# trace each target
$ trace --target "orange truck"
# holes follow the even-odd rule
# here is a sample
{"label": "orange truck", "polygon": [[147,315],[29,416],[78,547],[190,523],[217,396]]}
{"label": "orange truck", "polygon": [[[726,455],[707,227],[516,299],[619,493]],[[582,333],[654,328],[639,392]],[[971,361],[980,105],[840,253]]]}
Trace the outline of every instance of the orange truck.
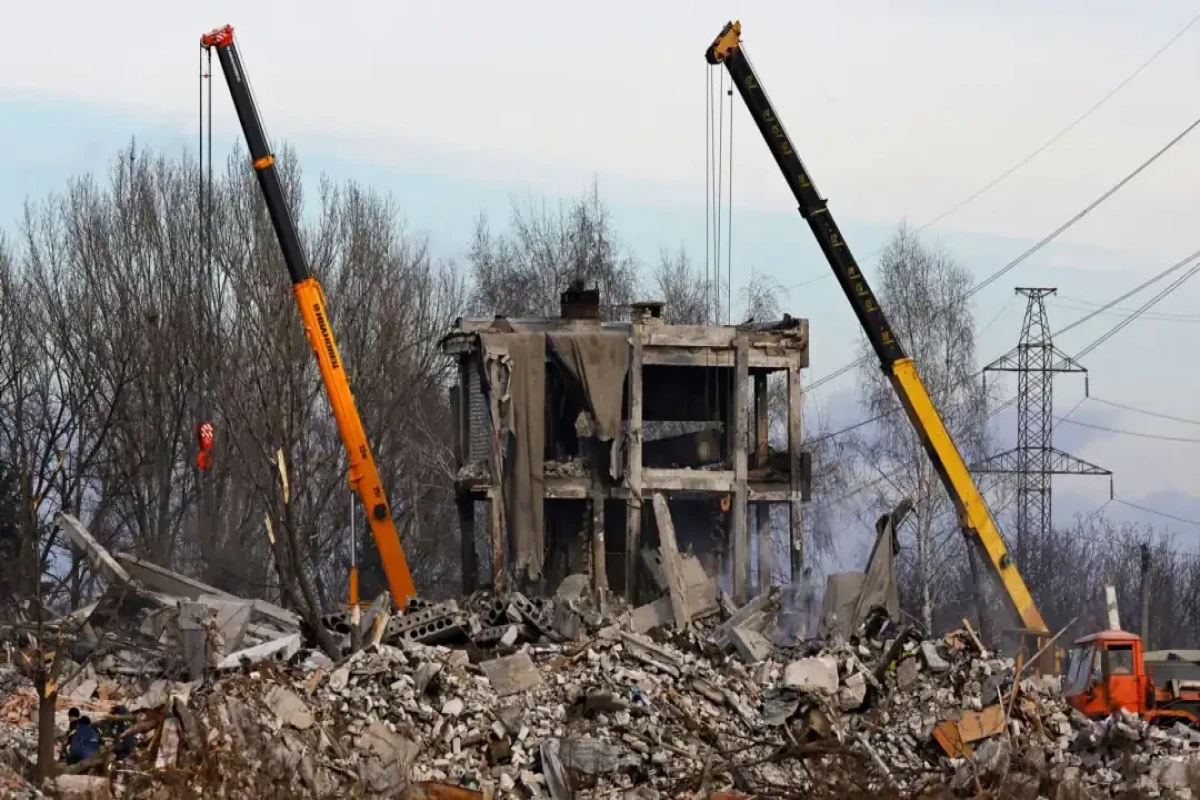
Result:
{"label": "orange truck", "polygon": [[1074,643],[1063,680],[1063,692],[1069,704],[1088,717],[1103,717],[1122,709],[1137,713],[1145,720],[1168,725],[1178,721],[1200,728],[1200,663],[1170,651],[1144,653],[1141,637],[1125,630],[1106,630],[1077,639]]}

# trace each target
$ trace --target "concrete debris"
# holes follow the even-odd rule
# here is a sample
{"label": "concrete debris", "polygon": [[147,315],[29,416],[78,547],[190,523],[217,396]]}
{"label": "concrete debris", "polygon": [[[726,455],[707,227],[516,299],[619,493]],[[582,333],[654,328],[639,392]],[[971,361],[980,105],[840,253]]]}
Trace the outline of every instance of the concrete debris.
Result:
{"label": "concrete debris", "polygon": [[66,665],[76,675],[61,687],[55,722],[65,738],[68,708],[77,707],[97,734],[96,754],[38,790],[27,783],[36,759],[37,693],[11,661],[25,645],[14,639],[0,654],[0,798],[51,792],[64,797],[262,797],[551,798],[944,797],[1189,797],[1200,781],[1200,734],[1180,724],[1165,728],[1124,712],[1092,721],[1067,706],[1057,680],[1026,676],[1014,687],[1015,664],[979,646],[971,629],[928,640],[874,612],[850,636],[794,641],[780,636],[781,592],[765,592],[739,608],[726,596],[698,591],[688,556],[675,553],[652,560],[665,574],[660,599],[634,610],[610,598],[598,609],[586,575],[567,576],[552,597],[486,592],[443,602],[416,601],[394,610],[388,597],[376,602],[360,622],[366,646],[351,652],[352,616],[331,614],[320,622],[347,649],[336,659],[315,650],[315,638],[283,609],[236,597],[138,560],[115,558],[88,544],[90,558],[126,570],[77,621],[88,620],[91,646],[112,639],[102,655]]}

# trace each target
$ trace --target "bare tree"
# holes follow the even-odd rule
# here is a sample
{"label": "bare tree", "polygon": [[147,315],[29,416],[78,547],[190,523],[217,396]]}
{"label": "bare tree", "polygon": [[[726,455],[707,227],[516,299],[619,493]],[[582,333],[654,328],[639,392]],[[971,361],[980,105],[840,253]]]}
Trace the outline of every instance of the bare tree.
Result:
{"label": "bare tree", "polygon": [[523,205],[513,202],[507,233],[494,234],[485,218],[479,218],[469,256],[473,284],[471,310],[480,315],[501,314],[508,316],[552,316],[558,314],[559,294],[576,278],[599,288],[610,317],[627,307],[637,289],[637,262],[617,237],[609,209],[600,197],[598,186],[594,181],[589,192],[555,208],[529,201]]}
{"label": "bare tree", "polygon": [[[877,275],[877,294],[900,341],[915,362],[949,432],[969,462],[981,456],[986,444],[987,397],[980,381],[975,376],[975,328],[969,296],[972,281],[970,272],[945,252],[922,243],[915,233],[902,225],[881,255]],[[934,607],[953,562],[963,556],[964,547],[949,499],[917,435],[864,336],[859,347],[866,357],[859,376],[859,387],[867,412],[877,420],[873,430],[856,440],[865,465],[881,479],[876,494],[877,510],[887,510],[906,496],[914,499],[915,559],[902,560],[901,570],[911,569],[911,580],[902,581],[902,594],[912,601],[927,628],[933,628]]]}
{"label": "bare tree", "polygon": [[709,324],[714,315],[711,276],[704,274],[692,261],[684,246],[673,253],[664,248],[652,275],[652,290],[664,303],[663,314],[666,324],[687,324],[698,325]]}

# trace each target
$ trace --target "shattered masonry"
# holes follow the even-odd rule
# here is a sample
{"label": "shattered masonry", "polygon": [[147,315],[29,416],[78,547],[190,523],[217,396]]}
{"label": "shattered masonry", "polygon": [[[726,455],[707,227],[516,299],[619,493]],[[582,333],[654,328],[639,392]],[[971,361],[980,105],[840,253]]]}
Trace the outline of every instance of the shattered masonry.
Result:
{"label": "shattered masonry", "polygon": [[[49,631],[70,641],[69,679],[58,689],[57,724],[65,732],[67,708],[77,707],[101,733],[98,753],[65,768],[48,789],[60,797],[212,798],[307,797],[430,798],[688,798],[973,796],[1053,798],[1137,796],[1188,798],[1200,770],[1200,734],[1183,726],[1155,727],[1125,711],[1093,722],[1066,706],[1056,677],[1024,677],[1011,660],[986,651],[969,628],[932,640],[893,622],[883,601],[858,618],[857,605],[832,604],[822,612],[825,637],[797,641],[781,621],[781,594],[774,589],[741,606],[716,589],[694,556],[683,557],[685,580],[653,603],[630,609],[616,601],[597,607],[586,574],[569,575],[549,597],[481,592],[453,601],[394,609],[385,593],[361,619],[365,648],[351,653],[345,613],[324,620],[347,654],[331,662],[279,607],[230,596],[153,564],[106,552],[75,519],[63,514],[58,521],[106,576],[106,592],[97,603],[49,624]],[[0,672],[0,797],[39,797],[40,789],[27,783],[36,748],[36,694],[17,666],[31,650],[27,627],[0,628],[5,646]],[[875,553],[892,538],[891,524],[883,520]],[[846,606],[856,609],[853,628],[836,619]],[[681,602],[688,618],[681,625],[674,615]]]}

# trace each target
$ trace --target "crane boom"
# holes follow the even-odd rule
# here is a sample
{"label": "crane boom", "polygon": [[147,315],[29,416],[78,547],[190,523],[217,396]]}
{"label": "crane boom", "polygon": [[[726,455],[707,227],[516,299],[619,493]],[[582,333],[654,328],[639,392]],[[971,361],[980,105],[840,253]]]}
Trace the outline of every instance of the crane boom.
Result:
{"label": "crane boom", "polygon": [[798,203],[800,214],[808,223],[894,389],[908,417],[954,505],[965,534],[982,553],[1003,586],[1009,604],[1027,632],[1047,633],[1046,625],[1003,540],[984,499],[936,409],[911,357],[906,354],[835,222],[776,113],[741,44],[741,22],[729,22],[706,51],[707,63],[725,66]]}
{"label": "crane boom", "polygon": [[270,147],[234,40],[232,26],[224,26],[202,36],[200,45],[217,53],[247,145],[255,172],[292,282],[293,290],[308,340],[317,359],[321,376],[348,457],[350,485],[361,497],[394,600],[401,607],[416,592],[387,499],[351,390],[330,323],[323,289],[311,272],[301,244],[295,221],[289,208]]}

